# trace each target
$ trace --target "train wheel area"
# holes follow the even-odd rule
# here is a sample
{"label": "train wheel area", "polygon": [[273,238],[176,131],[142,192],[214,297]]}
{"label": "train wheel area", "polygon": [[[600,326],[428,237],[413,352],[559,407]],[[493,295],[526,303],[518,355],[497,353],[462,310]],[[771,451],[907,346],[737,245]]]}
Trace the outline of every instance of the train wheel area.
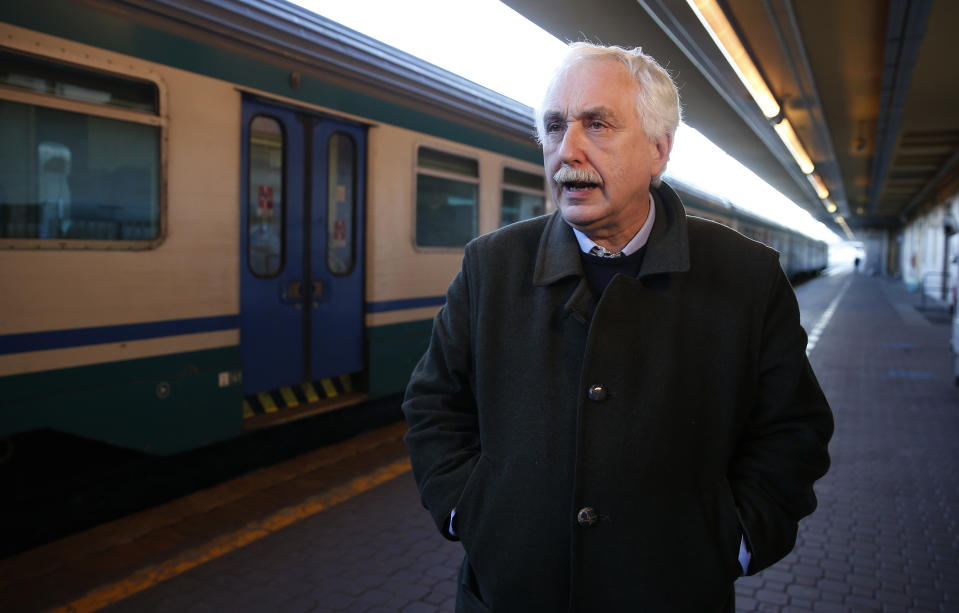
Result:
{"label": "train wheel area", "polygon": [[[246,545],[297,520],[334,505],[409,469],[404,442],[405,425],[397,423],[312,451],[167,502],[0,561],[3,572],[0,582],[0,601],[5,611],[37,611],[74,601],[73,610],[95,610],[156,583],[159,577],[172,577],[182,571]],[[129,573],[147,568],[146,576],[130,584]],[[87,591],[110,586],[105,592],[102,588],[91,599]],[[379,480],[368,477],[379,470]]]}
{"label": "train wheel area", "polygon": [[349,405],[345,410],[337,410],[361,396],[353,391],[248,418],[247,432],[237,438],[169,456],[156,456],[50,430],[32,431],[5,438],[0,463],[0,484],[6,500],[0,513],[3,528],[0,538],[0,557],[16,554],[192,493],[325,446],[333,445],[361,433],[401,420],[399,395]]}

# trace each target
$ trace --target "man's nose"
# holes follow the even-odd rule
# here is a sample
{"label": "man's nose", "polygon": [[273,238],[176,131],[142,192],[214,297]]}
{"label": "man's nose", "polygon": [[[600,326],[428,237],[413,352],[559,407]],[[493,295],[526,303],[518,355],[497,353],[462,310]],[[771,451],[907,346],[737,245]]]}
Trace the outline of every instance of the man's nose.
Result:
{"label": "man's nose", "polygon": [[559,151],[560,161],[565,164],[584,161],[583,157],[583,142],[585,135],[582,126],[577,122],[570,122],[565,130]]}

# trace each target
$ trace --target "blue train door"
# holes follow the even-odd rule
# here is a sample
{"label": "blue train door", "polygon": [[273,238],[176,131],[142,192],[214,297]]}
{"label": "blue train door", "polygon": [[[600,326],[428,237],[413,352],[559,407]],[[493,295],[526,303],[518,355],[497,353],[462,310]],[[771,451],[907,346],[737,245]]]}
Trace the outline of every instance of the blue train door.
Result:
{"label": "blue train door", "polygon": [[243,364],[243,388],[246,395],[362,371],[363,367],[363,300],[366,127],[245,99],[242,116],[241,260],[241,352]]}

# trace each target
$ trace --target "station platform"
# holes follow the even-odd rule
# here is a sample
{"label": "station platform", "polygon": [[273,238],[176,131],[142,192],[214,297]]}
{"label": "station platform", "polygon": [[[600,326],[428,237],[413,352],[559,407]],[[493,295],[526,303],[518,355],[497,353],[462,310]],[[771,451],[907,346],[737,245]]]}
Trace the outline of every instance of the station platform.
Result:
{"label": "station platform", "polygon": [[[194,494],[0,560],[0,611],[80,611],[184,613],[219,611],[254,612],[450,612],[454,610],[456,572],[462,556],[461,545],[443,540],[420,505],[402,439],[406,427],[400,422],[309,453]],[[737,611],[959,612],[959,393],[952,371],[949,316],[934,310],[919,310],[920,299],[898,281],[858,274],[849,269],[831,271],[796,288],[804,326],[810,335],[809,356],[836,417],[836,433],[830,447],[834,465],[817,486],[819,510],[801,523],[796,550],[771,569],[737,581]]]}

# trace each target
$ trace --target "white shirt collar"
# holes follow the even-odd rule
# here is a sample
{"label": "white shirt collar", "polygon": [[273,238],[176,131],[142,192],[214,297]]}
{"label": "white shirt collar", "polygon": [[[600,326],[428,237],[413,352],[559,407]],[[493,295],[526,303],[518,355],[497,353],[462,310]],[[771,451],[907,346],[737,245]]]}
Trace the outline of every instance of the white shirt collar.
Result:
{"label": "white shirt collar", "polygon": [[[626,245],[622,250],[623,254],[628,256],[634,253],[644,246],[647,242],[651,233],[655,218],[655,207],[652,196],[650,193],[649,212],[647,218],[643,225]],[[597,245],[582,232],[576,228],[572,228],[582,252],[588,253]]]}

